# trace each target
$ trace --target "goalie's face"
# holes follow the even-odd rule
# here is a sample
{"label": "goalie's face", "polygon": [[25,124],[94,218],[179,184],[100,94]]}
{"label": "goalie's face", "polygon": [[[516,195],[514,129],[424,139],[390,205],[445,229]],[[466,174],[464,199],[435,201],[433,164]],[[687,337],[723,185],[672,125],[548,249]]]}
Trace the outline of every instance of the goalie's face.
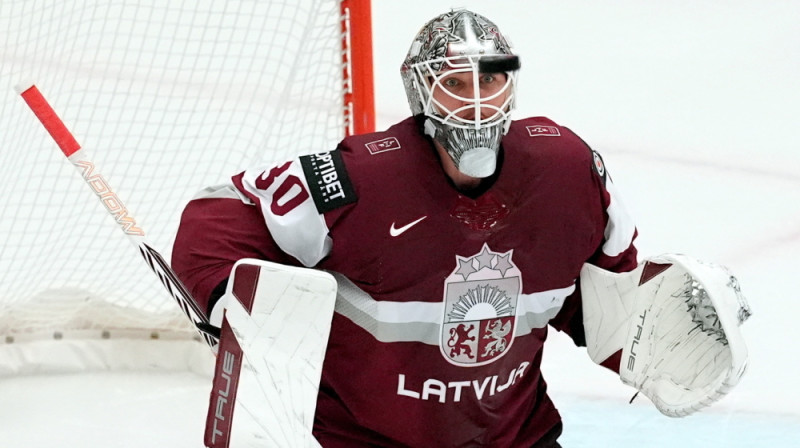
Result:
{"label": "goalie's face", "polygon": [[[421,96],[424,102],[423,113],[443,125],[457,128],[478,130],[495,125],[498,122],[508,119],[513,106],[513,97],[514,75],[504,72],[491,73],[478,71],[478,61],[480,57],[461,57],[459,58],[448,58],[443,61],[436,61],[416,67],[422,89]],[[433,70],[432,66],[443,66],[444,70]]]}
{"label": "goalie's face", "polygon": [[510,84],[506,73],[481,73],[461,71],[451,71],[429,79],[431,85],[433,109],[446,123],[453,125],[474,125],[478,127],[482,124],[493,122],[504,117],[509,110]]}
{"label": "goalie's face", "polygon": [[[424,63],[416,66],[423,103],[423,113],[430,119],[426,132],[439,144],[443,146],[461,173],[470,177],[483,178],[492,174],[495,170],[500,141],[510,123],[510,114],[514,106],[514,72],[492,72],[479,70],[481,56],[466,56]],[[437,66],[444,69],[433,70]]]}

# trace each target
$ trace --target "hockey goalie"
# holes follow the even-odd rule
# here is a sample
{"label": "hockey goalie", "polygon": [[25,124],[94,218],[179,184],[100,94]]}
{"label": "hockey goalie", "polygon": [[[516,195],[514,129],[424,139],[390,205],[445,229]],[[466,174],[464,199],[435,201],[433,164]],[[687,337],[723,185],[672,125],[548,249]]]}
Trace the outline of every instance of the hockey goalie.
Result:
{"label": "hockey goalie", "polygon": [[750,314],[735,278],[721,267],[674,254],[640,260],[634,242],[638,232],[599,153],[568,128],[542,116],[512,120],[520,60],[495,24],[470,10],[457,9],[435,16],[417,33],[400,70],[412,114],[384,131],[347,137],[334,148],[315,148],[290,160],[248,167],[224,184],[205,189],[185,206],[172,255],[174,271],[222,331],[205,443],[216,448],[323,446],[327,448],[398,447],[437,447],[556,448],[563,428],[560,413],[548,394],[542,364],[546,339],[552,329],[566,333],[578,346],[586,346],[593,361],[608,368],[670,416],[685,416],[720,398],[739,381],[748,360],[739,325]]}
{"label": "hockey goalie", "polygon": [[[230,183],[204,190],[186,206],[173,250],[174,272],[188,289],[179,302],[207,335],[217,333],[217,362],[208,410],[205,443],[210,448],[285,447],[289,448],[436,447],[558,448],[562,424],[540,369],[549,328],[565,332],[579,345],[585,345],[592,360],[612,370],[668,416],[684,417],[720,399],[738,383],[747,365],[747,351],[739,327],[751,313],[735,277],[723,267],[672,253],[637,262],[636,231],[599,154],[569,129],[541,116],[510,121],[519,61],[493,23],[469,10],[455,10],[432,19],[417,35],[401,71],[414,115],[383,132],[349,137],[334,150],[300,156],[288,162],[250,168],[232,178]],[[84,160],[77,144],[34,88],[19,90],[77,168]],[[142,251],[164,267],[153,271],[164,276],[173,272],[142,241]],[[184,286],[173,280],[163,282],[168,289]]]}

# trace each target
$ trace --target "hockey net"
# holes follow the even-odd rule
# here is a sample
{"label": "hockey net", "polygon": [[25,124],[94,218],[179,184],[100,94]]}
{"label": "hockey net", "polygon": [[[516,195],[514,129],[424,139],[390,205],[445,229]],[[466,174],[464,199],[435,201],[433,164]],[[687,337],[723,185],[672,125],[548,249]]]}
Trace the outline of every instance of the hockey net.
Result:
{"label": "hockey net", "polygon": [[[4,189],[0,199],[0,344],[12,349],[26,342],[124,338],[193,340],[195,333],[156,278],[14,91],[15,84],[32,81],[41,89],[148,234],[148,241],[168,259],[182,208],[202,187],[219,183],[251,164],[289,158],[297,154],[331,149],[347,133],[366,131],[372,126],[369,4],[368,0],[305,0],[164,2],[156,0],[129,2],[51,2],[11,0],[0,3],[0,25],[7,36],[2,50],[0,119],[4,148],[0,153],[0,177]],[[20,363],[0,362],[0,374],[24,370]]]}

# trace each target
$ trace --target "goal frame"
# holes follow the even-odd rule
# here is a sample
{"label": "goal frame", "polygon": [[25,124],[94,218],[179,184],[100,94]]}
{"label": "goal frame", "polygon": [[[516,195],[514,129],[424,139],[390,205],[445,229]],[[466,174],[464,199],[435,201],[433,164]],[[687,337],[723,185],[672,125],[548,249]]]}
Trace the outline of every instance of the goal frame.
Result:
{"label": "goal frame", "polygon": [[343,53],[343,78],[345,83],[344,96],[345,118],[345,135],[352,135],[373,132],[375,128],[375,115],[372,28],[371,0],[341,0],[341,7],[343,39],[342,43]]}

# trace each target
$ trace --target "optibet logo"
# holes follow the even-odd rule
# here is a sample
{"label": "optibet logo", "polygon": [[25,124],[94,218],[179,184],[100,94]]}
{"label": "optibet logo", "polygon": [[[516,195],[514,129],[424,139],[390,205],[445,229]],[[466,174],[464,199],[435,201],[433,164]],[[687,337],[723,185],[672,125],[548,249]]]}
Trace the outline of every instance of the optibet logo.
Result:
{"label": "optibet logo", "polygon": [[299,159],[313,199],[318,211],[324,213],[356,201],[357,199],[354,189],[346,170],[340,151],[335,150],[328,152],[301,156]]}
{"label": "optibet logo", "polygon": [[484,365],[492,362],[504,355],[513,343],[518,298],[521,291],[521,275],[519,269],[512,263],[512,251],[505,253],[492,252],[485,243],[481,252],[469,257],[456,256],[457,266],[445,281],[444,296],[444,312],[440,338],[440,347],[442,355],[450,362],[456,365],[468,367]]}

